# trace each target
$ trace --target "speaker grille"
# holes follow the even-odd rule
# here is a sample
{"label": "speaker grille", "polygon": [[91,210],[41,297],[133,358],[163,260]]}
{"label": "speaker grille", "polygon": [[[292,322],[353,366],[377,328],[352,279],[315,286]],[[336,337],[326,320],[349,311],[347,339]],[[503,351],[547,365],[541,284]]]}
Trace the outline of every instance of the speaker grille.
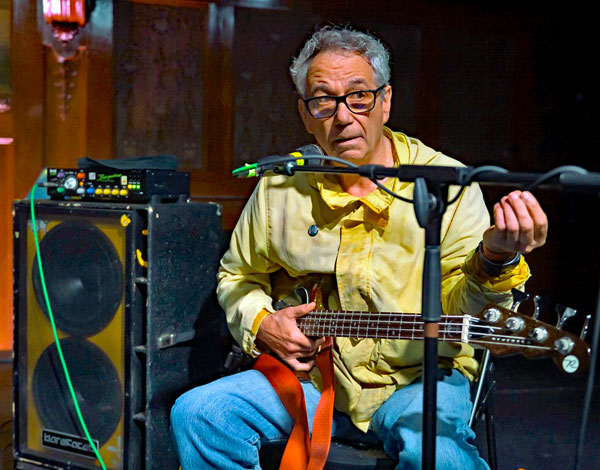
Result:
{"label": "speaker grille", "polygon": [[[77,399],[89,432],[93,439],[97,439],[102,447],[106,443],[115,430],[121,418],[123,403],[122,388],[117,371],[112,362],[99,347],[83,339],[72,337],[60,340],[61,347]],[[52,430],[81,436],[85,435],[78,419],[71,397],[60,361],[56,344],[51,344],[43,352],[37,362],[33,373],[32,389],[35,405],[43,427]]]}
{"label": "speaker grille", "polygon": [[[40,243],[40,249],[48,295],[57,327],[69,335],[90,336],[102,331],[113,318],[122,298],[122,266],[114,246],[101,230],[86,221],[66,221],[50,229]],[[32,270],[33,284],[37,301],[44,314],[49,317],[43,293],[36,254],[33,261]]]}

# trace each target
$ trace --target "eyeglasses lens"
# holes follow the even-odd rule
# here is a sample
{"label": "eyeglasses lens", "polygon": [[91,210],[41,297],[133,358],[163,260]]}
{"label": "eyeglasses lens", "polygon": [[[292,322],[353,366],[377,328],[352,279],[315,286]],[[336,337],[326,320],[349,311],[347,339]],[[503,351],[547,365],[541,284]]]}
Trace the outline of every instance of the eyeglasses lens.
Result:
{"label": "eyeglasses lens", "polygon": [[329,117],[335,114],[340,101],[344,102],[350,111],[357,113],[364,113],[370,111],[374,106],[376,95],[374,91],[357,91],[341,97],[336,97],[326,96],[309,100],[308,105],[310,112],[314,118],[321,119]]}

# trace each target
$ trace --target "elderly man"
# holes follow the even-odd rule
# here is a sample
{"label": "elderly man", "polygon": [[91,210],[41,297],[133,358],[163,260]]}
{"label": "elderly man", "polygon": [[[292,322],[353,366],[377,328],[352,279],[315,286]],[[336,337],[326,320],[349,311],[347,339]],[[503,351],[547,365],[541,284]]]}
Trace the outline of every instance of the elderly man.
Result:
{"label": "elderly man", "polygon": [[[425,237],[415,218],[412,204],[396,199],[369,179],[354,175],[330,175],[298,173],[292,177],[270,176],[263,177],[247,204],[234,231],[229,251],[223,257],[219,273],[218,296],[235,339],[249,355],[270,352],[294,370],[310,372],[310,380],[301,381],[310,424],[319,399],[323,381],[313,359],[319,347],[332,341],[335,384],[335,408],[331,432],[333,436],[383,442],[386,452],[399,459],[398,469],[421,469],[422,372],[423,348],[419,341],[339,337],[335,339],[307,337],[299,330],[296,320],[316,307],[311,303],[274,309],[274,294],[306,275],[317,274],[330,289],[325,295],[330,310],[377,312],[420,312]],[[388,52],[376,38],[350,29],[326,27],[316,32],[304,46],[290,69],[299,94],[298,108],[307,131],[312,134],[324,153],[353,163],[392,166],[408,164],[459,166],[458,162],[405,135],[384,127],[389,118],[392,93]],[[492,226],[479,188],[472,184],[445,213],[441,233],[442,304],[445,315],[479,311],[486,303],[510,304],[512,288],[522,285],[530,274],[522,255],[545,243],[548,219],[533,196],[526,192],[513,191],[494,206]],[[257,370],[248,370],[192,390],[179,398],[172,411],[172,426],[183,469],[259,469],[258,449],[262,443],[287,437],[294,423],[266,378]],[[472,444],[473,433],[467,424],[470,409],[469,382],[477,371],[471,346],[458,343],[439,343],[437,469],[488,469]],[[380,182],[389,190],[411,200],[414,185],[391,179]]]}

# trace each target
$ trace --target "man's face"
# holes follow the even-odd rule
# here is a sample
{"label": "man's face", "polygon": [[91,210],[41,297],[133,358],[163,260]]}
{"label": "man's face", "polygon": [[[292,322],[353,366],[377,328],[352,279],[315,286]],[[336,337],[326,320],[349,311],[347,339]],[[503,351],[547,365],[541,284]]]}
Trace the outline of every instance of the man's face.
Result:
{"label": "man's face", "polygon": [[[335,156],[359,164],[370,163],[383,146],[383,126],[389,118],[391,99],[391,87],[387,86],[385,90],[385,99],[381,101],[381,92],[377,95],[375,107],[367,113],[356,114],[351,112],[344,103],[339,103],[336,114],[328,118],[322,119],[313,118],[307,110],[303,101],[298,101],[299,110],[307,131],[314,136],[327,155]],[[326,95],[339,96],[355,91],[377,89],[373,69],[364,57],[355,53],[339,51],[325,51],[319,53],[313,58],[308,70],[307,81],[307,98]]]}

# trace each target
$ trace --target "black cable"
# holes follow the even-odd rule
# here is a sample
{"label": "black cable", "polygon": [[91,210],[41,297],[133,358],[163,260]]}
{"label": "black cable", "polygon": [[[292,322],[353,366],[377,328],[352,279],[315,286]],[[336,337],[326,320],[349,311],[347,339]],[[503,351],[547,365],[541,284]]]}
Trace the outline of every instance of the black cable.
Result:
{"label": "black cable", "polygon": [[[487,165],[475,169],[470,172],[460,186],[460,189],[453,199],[446,204],[451,205],[455,203],[461,196],[467,186],[471,184],[474,177],[480,173],[489,172],[508,173],[508,170],[501,167],[495,166]],[[385,192],[402,201],[411,203],[415,201],[402,197],[390,190],[386,187],[373,178],[370,178],[377,186]]]}
{"label": "black cable", "polygon": [[380,189],[389,194],[395,198],[405,202],[411,203],[414,201],[413,200],[405,198],[399,195],[391,190],[375,179],[371,178],[368,178],[377,185]]}
{"label": "black cable", "polygon": [[564,173],[568,173],[587,174],[587,170],[577,166],[565,165],[566,166],[561,166],[549,171],[541,176],[527,187],[525,189],[526,191],[530,191],[544,182],[556,176],[560,175]]}

